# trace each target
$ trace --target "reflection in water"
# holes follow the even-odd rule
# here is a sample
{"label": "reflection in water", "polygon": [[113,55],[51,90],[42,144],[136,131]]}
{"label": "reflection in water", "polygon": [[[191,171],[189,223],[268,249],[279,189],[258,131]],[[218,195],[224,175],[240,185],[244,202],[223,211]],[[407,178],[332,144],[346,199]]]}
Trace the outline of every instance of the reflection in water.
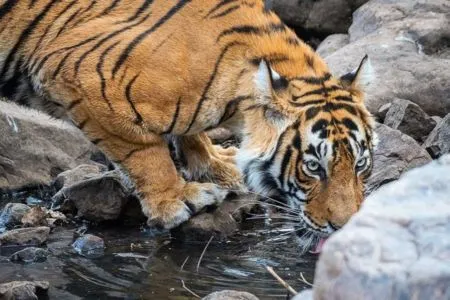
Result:
{"label": "reflection in water", "polygon": [[[271,236],[261,223],[252,223],[250,228],[245,228],[239,233],[226,241],[212,240],[201,261],[198,273],[196,270],[199,259],[207,241],[186,241],[181,243],[171,239],[168,233],[156,236],[149,232],[140,232],[135,228],[99,230],[92,233],[104,238],[106,246],[105,255],[95,259],[78,256],[71,250],[72,232],[66,229],[59,229],[51,235],[48,247],[52,254],[46,262],[27,265],[22,265],[5,262],[0,262],[0,282],[15,280],[46,280],[51,282],[50,298],[73,299],[194,299],[192,295],[182,287],[181,280],[184,280],[187,287],[202,297],[214,291],[226,289],[244,290],[253,293],[262,299],[286,299],[286,290],[276,282],[265,269],[266,265],[273,266],[279,275],[299,291],[307,287],[300,279],[300,272],[312,283],[316,256],[310,255],[300,257],[293,238],[282,241],[270,242]],[[8,255],[3,249],[1,255]]]}

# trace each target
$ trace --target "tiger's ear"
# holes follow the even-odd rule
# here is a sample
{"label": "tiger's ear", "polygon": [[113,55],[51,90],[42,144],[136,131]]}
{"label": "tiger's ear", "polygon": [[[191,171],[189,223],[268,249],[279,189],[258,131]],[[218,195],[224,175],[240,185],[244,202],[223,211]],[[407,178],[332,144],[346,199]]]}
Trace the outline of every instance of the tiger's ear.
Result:
{"label": "tiger's ear", "polygon": [[359,67],[355,70],[340,77],[342,85],[346,88],[351,89],[359,89],[363,90],[373,80],[374,76],[373,68],[367,54],[366,54],[360,63]]}
{"label": "tiger's ear", "polygon": [[267,61],[263,59],[259,64],[259,66],[254,78],[254,81],[256,86],[256,90],[261,101],[265,102],[270,100],[272,97],[272,93],[287,88],[288,84],[287,80],[279,75],[276,71],[272,69]]}

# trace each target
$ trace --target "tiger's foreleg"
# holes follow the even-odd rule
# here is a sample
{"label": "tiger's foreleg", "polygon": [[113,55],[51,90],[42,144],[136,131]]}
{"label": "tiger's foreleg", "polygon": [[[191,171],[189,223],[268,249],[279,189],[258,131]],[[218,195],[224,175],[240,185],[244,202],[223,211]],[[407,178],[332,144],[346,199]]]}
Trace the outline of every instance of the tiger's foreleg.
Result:
{"label": "tiger's foreleg", "polygon": [[96,126],[95,122],[91,118],[84,126],[84,130],[95,144],[99,146],[112,160],[120,164],[134,182],[139,196],[143,212],[149,218],[148,223],[152,225],[159,224],[167,228],[172,228],[187,220],[206,206],[220,203],[227,195],[228,191],[213,183],[186,182],[178,173],[172,160],[167,142],[163,137],[155,134],[147,134],[140,139],[136,135],[126,140],[123,135],[118,136],[100,126]]}
{"label": "tiger's foreleg", "polygon": [[242,177],[238,169],[235,164],[235,160],[236,148],[233,147],[225,149],[217,145],[213,145],[206,133],[201,133],[196,135],[177,137],[177,151],[182,159],[184,176],[190,180],[195,180],[212,182],[229,189],[243,189]]}

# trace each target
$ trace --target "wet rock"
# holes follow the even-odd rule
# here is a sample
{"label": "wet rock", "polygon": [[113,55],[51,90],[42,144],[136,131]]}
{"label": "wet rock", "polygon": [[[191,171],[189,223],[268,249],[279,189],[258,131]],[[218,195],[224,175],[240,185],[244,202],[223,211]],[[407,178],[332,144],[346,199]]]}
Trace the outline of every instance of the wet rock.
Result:
{"label": "wet rock", "polygon": [[450,114],[447,115],[435,128],[430,134],[423,145],[423,146],[433,158],[437,158],[446,153],[450,153]]}
{"label": "wet rock", "polygon": [[313,31],[317,33],[327,34],[336,33],[345,33],[349,27],[351,23],[352,12],[358,7],[368,0],[305,0],[301,1],[283,0],[277,0],[272,2],[272,8],[285,22],[291,26]]}
{"label": "wet rock", "polygon": [[43,113],[0,100],[0,188],[7,189],[16,189],[24,186],[43,185],[49,185],[54,177],[61,172],[75,167],[80,164],[89,162],[90,153],[96,148],[85,137],[80,130],[69,123],[51,118]]}
{"label": "wet rock", "polygon": [[375,129],[378,136],[378,144],[374,153],[374,165],[371,177],[369,178],[366,189],[366,193],[369,194],[385,183],[398,179],[402,173],[413,168],[424,165],[432,159],[427,152],[413,139],[397,130],[392,129],[382,124],[377,123]]}
{"label": "wet rock", "polygon": [[203,298],[201,299],[206,300],[229,300],[227,299],[234,300],[258,300],[258,298],[252,294],[246,292],[230,290],[222,290],[224,291],[215,292],[210,294]]}
{"label": "wet rock", "polygon": [[48,225],[46,220],[47,216],[47,212],[44,208],[37,206],[32,208],[22,217],[21,222],[24,226],[29,227],[43,226],[47,226]]}
{"label": "wet rock", "polygon": [[121,173],[117,170],[107,172],[103,174],[97,175],[62,188],[52,199],[56,207],[60,204],[60,211],[75,213],[80,217],[93,221],[99,221],[116,220],[121,214],[122,210],[130,199],[131,191]]}
{"label": "wet rock", "polygon": [[97,176],[102,174],[102,172],[106,171],[106,167],[99,164],[82,164],[73,169],[68,170],[61,173],[57,176],[52,185],[58,190],[59,190],[65,187],[68,187],[78,182]]}
{"label": "wet rock", "polygon": [[402,133],[406,134],[422,144],[429,134],[433,130],[437,123],[430,117],[416,104],[410,101],[401,99],[395,99],[391,104],[385,116],[384,124],[394,129],[400,130]]}
{"label": "wet rock", "polygon": [[255,205],[255,197],[251,195],[247,195],[224,201],[218,208],[211,211],[207,211],[195,216],[185,223],[178,227],[172,230],[172,234],[179,239],[196,240],[208,240],[213,233],[217,238],[222,239],[233,234],[238,228],[239,222],[242,221],[244,215],[250,211]]}
{"label": "wet rock", "polygon": [[99,256],[103,255],[104,250],[105,246],[103,239],[97,236],[90,234],[86,234],[76,239],[74,243],[72,245],[73,249],[79,254],[85,256]]}
{"label": "wet rock", "polygon": [[50,232],[50,228],[42,226],[42,227],[27,228],[23,228],[11,230],[4,233],[0,235],[0,246],[5,246],[18,245],[22,246],[29,245],[41,245],[47,241]]}
{"label": "wet rock", "polygon": [[348,34],[332,34],[325,38],[321,43],[316,50],[317,53],[322,57],[326,57],[331,54],[343,47],[349,43],[349,38]]}
{"label": "wet rock", "polygon": [[428,299],[441,300],[448,299],[450,292],[450,229],[450,156],[448,155],[423,167],[412,170],[405,174],[397,181],[384,186],[367,198],[359,211],[344,228],[328,239],[318,262],[315,276],[314,299]]}
{"label": "wet rock", "polygon": [[35,197],[30,196],[26,198],[26,204],[31,207],[32,206],[37,206],[35,205],[42,206],[44,205],[44,201],[40,199]]}
{"label": "wet rock", "polygon": [[26,263],[37,262],[42,262],[46,260],[49,253],[46,249],[39,248],[35,247],[29,247],[22,250],[16,252],[10,256],[10,260],[14,262],[22,262]]}
{"label": "wet rock", "polygon": [[30,211],[30,207],[24,204],[18,203],[8,203],[4,208],[1,213],[0,216],[0,228],[3,227],[12,227],[12,226],[20,224],[23,216],[29,211]]}
{"label": "wet rock", "polygon": [[49,288],[49,282],[45,281],[11,281],[13,282],[4,283],[0,284],[0,299],[11,300],[30,300],[39,299],[42,297],[46,297],[47,291]]}
{"label": "wet rock", "polygon": [[366,103],[371,113],[376,113],[380,107],[396,98],[407,99],[419,105],[427,114],[443,116],[450,111],[450,84],[450,71],[450,54],[448,40],[448,0],[429,1],[411,0],[388,1],[384,0],[372,0],[360,7],[353,15],[353,23],[349,30],[350,43],[325,58],[333,72],[338,75],[344,74],[356,68],[358,63],[365,54],[369,55],[375,76],[366,87],[367,94]]}

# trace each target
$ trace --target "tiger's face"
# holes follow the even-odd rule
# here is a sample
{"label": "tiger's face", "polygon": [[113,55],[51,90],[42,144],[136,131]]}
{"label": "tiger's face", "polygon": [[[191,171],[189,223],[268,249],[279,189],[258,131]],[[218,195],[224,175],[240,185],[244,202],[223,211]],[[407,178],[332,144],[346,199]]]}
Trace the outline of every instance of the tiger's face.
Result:
{"label": "tiger's face", "polygon": [[262,97],[270,98],[269,102],[247,108],[246,117],[246,131],[238,158],[238,164],[250,189],[257,193],[273,199],[272,205],[281,207],[286,219],[296,223],[296,232],[301,237],[326,237],[344,225],[359,208],[363,200],[364,192],[364,183],[370,174],[373,162],[374,136],[371,117],[364,105],[360,88],[362,72],[366,72],[366,58],[356,72],[337,80],[327,73],[313,78],[299,78],[288,80],[282,78],[264,62],[260,66],[255,80]]}

